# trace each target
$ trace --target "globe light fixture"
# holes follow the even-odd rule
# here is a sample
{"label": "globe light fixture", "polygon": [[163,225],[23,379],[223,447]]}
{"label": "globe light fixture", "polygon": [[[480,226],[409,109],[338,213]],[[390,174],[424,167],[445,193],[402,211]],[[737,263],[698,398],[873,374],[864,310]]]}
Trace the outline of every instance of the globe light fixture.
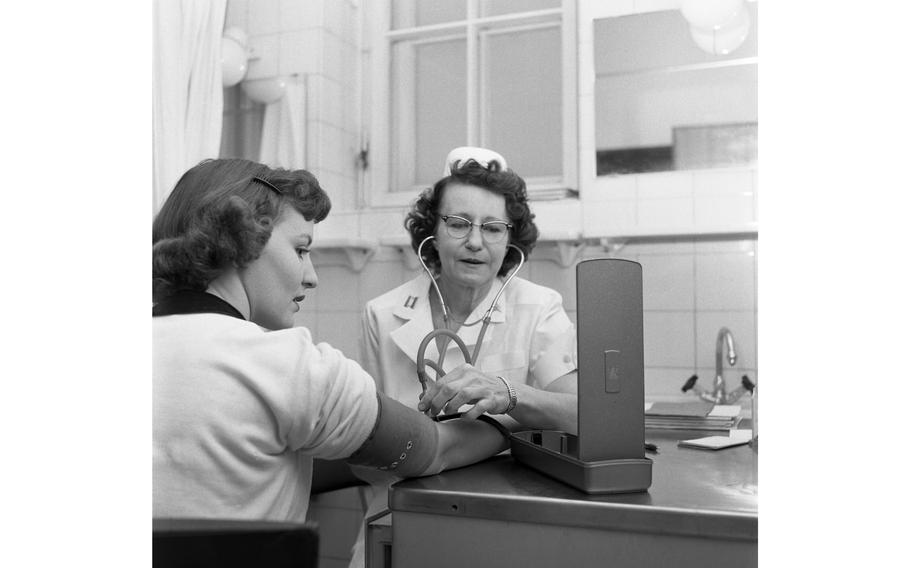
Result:
{"label": "globe light fixture", "polygon": [[741,10],[733,21],[724,27],[708,29],[690,26],[690,34],[694,42],[705,52],[715,55],[727,55],[740,47],[748,36],[751,26],[751,19],[747,10]]}
{"label": "globe light fixture", "polygon": [[732,24],[739,12],[744,11],[744,0],[680,0],[680,10],[683,16],[691,26],[705,30],[722,28]]}
{"label": "globe light fixture", "polygon": [[270,104],[279,100],[284,96],[287,84],[287,78],[279,76],[258,79],[246,80],[242,82],[241,87],[246,96],[255,102],[263,104]]}
{"label": "globe light fixture", "polygon": [[225,30],[221,42],[222,86],[231,87],[239,83],[245,77],[248,67],[249,53],[246,34],[239,28],[233,27]]}

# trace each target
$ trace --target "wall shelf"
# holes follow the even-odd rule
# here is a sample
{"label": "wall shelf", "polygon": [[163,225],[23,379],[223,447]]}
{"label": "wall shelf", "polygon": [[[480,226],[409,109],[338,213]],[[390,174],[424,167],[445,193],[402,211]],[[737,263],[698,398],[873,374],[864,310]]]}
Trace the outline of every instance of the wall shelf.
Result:
{"label": "wall shelf", "polygon": [[756,239],[758,235],[757,222],[742,225],[701,227],[694,229],[690,226],[686,227],[665,227],[657,229],[635,229],[618,231],[614,234],[591,236],[587,238],[597,238],[605,245],[624,245],[626,241],[634,240],[638,242],[661,241],[671,239],[686,239],[690,240],[705,239]]}
{"label": "wall shelf", "polygon": [[565,230],[561,231],[547,231],[540,234],[532,258],[552,261],[564,268],[571,266],[576,262],[587,245],[579,230]]}
{"label": "wall shelf", "polygon": [[384,236],[379,238],[379,243],[383,246],[387,246],[395,249],[398,253],[403,264],[410,270],[416,270],[420,265],[419,259],[412,249],[411,245],[411,241],[409,237],[405,235],[397,235],[393,236]]}
{"label": "wall shelf", "polygon": [[360,272],[379,247],[375,240],[355,237],[340,237],[334,238],[319,239],[317,247],[312,250],[314,266],[345,266],[356,272]]}

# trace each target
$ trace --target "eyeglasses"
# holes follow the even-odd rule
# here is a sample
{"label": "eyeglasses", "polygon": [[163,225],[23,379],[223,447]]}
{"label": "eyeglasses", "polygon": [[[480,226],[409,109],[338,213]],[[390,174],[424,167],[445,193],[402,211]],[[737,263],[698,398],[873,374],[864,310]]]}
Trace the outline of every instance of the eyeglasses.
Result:
{"label": "eyeglasses", "polygon": [[441,217],[445,224],[448,235],[459,240],[468,236],[473,226],[479,227],[483,239],[486,243],[493,244],[499,243],[505,236],[512,227],[512,224],[502,221],[497,220],[480,223],[474,223],[469,220],[459,216],[451,215],[443,215]]}

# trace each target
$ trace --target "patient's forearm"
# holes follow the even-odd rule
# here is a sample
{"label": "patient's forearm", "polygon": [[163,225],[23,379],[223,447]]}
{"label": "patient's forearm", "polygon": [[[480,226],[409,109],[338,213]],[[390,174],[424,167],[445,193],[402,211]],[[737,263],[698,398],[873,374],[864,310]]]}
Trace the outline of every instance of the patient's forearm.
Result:
{"label": "patient's forearm", "polygon": [[466,419],[456,419],[438,423],[439,440],[436,458],[423,475],[432,475],[446,469],[466,466],[483,460],[505,450],[508,446],[508,440],[494,427],[480,420]]}

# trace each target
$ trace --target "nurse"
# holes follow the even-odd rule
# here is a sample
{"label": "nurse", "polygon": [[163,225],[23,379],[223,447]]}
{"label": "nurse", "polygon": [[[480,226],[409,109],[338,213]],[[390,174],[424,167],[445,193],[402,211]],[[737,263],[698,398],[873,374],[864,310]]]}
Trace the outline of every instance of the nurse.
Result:
{"label": "nurse", "polygon": [[450,329],[459,335],[473,354],[482,324],[481,319],[513,268],[519,264],[521,256],[513,245],[529,256],[539,234],[529,208],[524,180],[508,168],[505,159],[498,153],[482,148],[457,148],[446,159],[446,175],[418,198],[404,221],[415,253],[427,237],[433,237],[422,248],[423,260],[433,274],[449,313],[448,322],[444,321],[442,305],[426,273],[366,303],[362,327],[362,363],[386,395],[431,415],[456,412],[463,404],[472,417],[484,412],[497,415],[513,428],[521,426],[577,433],[576,335],[574,327],[563,307],[560,293],[517,276],[511,280],[499,299],[474,366],[463,365],[463,356],[454,343],[441,336],[427,347],[426,358],[435,362],[440,348],[447,351],[443,368],[447,373],[439,382],[430,381],[423,399],[416,372],[417,349],[424,337],[435,329]]}
{"label": "nurse", "polygon": [[[405,221],[415,253],[420,250],[446,304],[449,317],[444,319],[441,303],[426,273],[368,302],[362,316],[361,361],[382,392],[408,406],[435,415],[465,410],[467,418],[489,413],[511,430],[523,428],[552,429],[577,434],[577,366],[575,329],[563,307],[560,293],[515,276],[503,291],[494,310],[475,365],[464,365],[461,352],[454,343],[441,336],[427,346],[426,359],[436,363],[440,349],[446,350],[442,380],[430,381],[425,395],[417,378],[417,355],[422,340],[436,328],[455,331],[473,355],[482,325],[482,318],[512,270],[519,265],[521,256],[512,244],[528,257],[539,235],[528,205],[524,180],[508,168],[503,156],[488,149],[465,147],[454,149],[447,158],[444,177],[418,197]],[[388,485],[399,478],[358,467],[353,472],[371,485],[372,494],[366,517],[374,516],[388,506]],[[349,568],[364,566],[364,532],[363,527],[354,544]]]}
{"label": "nurse", "polygon": [[306,327],[293,327],[294,315],[318,280],[309,253],[316,244],[313,227],[330,213],[329,198],[309,172],[276,170],[245,160],[209,160],[184,173],[153,222],[153,516],[304,522],[307,514],[314,458],[345,459],[350,463],[403,476],[423,476],[485,459],[507,447],[499,425],[464,419],[438,423],[378,392],[372,378],[355,362],[325,343],[315,343]]}

